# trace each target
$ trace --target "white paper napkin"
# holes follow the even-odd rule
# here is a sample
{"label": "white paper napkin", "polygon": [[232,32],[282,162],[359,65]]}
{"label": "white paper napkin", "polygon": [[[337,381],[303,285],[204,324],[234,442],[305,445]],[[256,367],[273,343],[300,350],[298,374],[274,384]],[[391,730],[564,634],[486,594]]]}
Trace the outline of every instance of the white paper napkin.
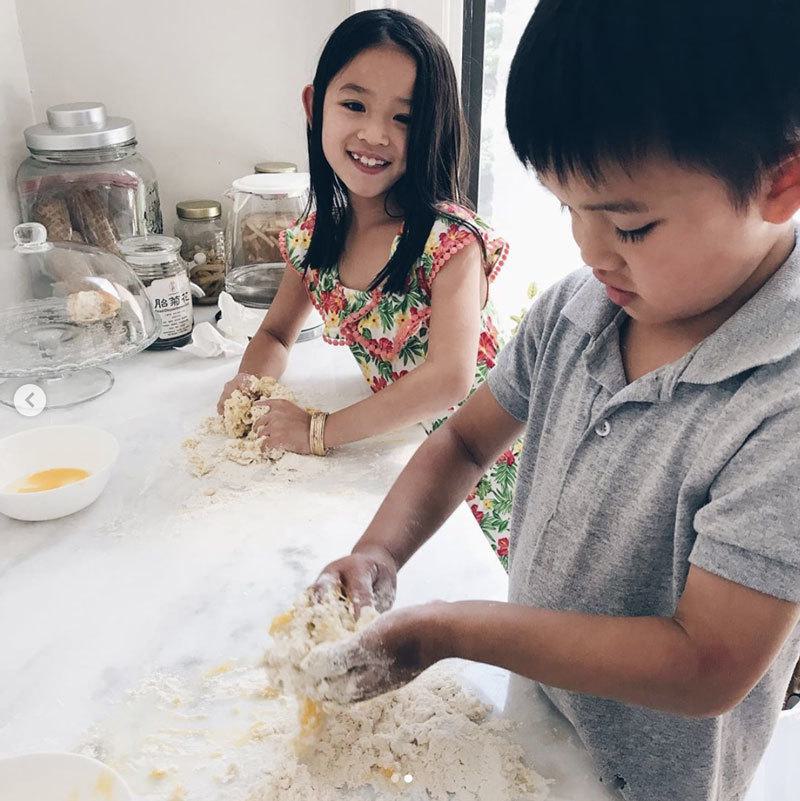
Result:
{"label": "white paper napkin", "polygon": [[265,315],[265,310],[248,308],[234,300],[230,294],[222,291],[218,300],[221,316],[216,327],[210,322],[199,323],[194,329],[191,343],[176,349],[203,358],[239,356],[243,353],[249,338],[255,334]]}

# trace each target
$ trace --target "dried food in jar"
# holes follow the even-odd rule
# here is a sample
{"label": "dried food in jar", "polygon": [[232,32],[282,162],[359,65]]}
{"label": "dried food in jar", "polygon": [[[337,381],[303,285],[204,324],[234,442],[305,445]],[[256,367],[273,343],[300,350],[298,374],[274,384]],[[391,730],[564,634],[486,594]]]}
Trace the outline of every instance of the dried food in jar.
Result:
{"label": "dried food in jar", "polygon": [[89,190],[85,189],[72,194],[70,198],[71,206],[80,230],[87,241],[116,255],[120,255],[116,233],[109,218],[106,207],[100,196],[100,190]]}
{"label": "dried food in jar", "polygon": [[283,261],[279,245],[279,236],[281,232],[294,224],[294,218],[288,214],[255,213],[248,216],[242,222],[242,244],[246,263],[252,264],[259,263],[275,263]]}
{"label": "dried food in jar", "polygon": [[38,222],[45,226],[50,241],[71,241],[84,242],[83,238],[78,231],[74,231],[66,199],[61,195],[51,194],[43,197],[36,202],[33,209],[34,221]]}

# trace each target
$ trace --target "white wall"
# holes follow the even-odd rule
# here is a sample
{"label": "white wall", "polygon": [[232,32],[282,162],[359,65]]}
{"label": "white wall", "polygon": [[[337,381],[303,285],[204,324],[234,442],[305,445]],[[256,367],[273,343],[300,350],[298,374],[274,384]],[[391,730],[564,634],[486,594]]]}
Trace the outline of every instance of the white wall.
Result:
{"label": "white wall", "polygon": [[0,248],[11,240],[11,229],[20,220],[14,182],[17,167],[27,153],[20,131],[33,123],[33,114],[28,77],[19,30],[15,0],[0,0]]}
{"label": "white wall", "polygon": [[219,198],[233,179],[250,172],[255,161],[288,160],[307,167],[305,132],[299,97],[303,85],[311,80],[322,45],[333,28],[348,14],[370,7],[392,6],[423,18],[447,41],[460,75],[462,0],[191,0],[72,0],[57,14],[50,0],[0,0],[0,82],[3,104],[0,117],[0,143],[3,165],[9,172],[0,191],[0,222],[5,228],[17,221],[13,179],[19,161],[27,155],[22,134],[24,127],[45,120],[45,109],[52,104],[89,100],[103,101],[112,115],[129,117],[135,121],[140,152],[152,162],[158,176],[166,232],[171,232],[177,200],[206,197]]}
{"label": "white wall", "polygon": [[[234,178],[251,172],[255,161],[288,159],[306,167],[306,141],[299,96],[303,85],[310,81],[325,38],[350,11],[347,0],[71,0],[56,13],[52,0],[16,0],[36,120],[43,121],[48,105],[94,99],[105,103],[110,114],[129,117],[135,121],[140,150],[153,164],[158,176],[166,231],[171,233],[176,200],[220,196]],[[13,11],[13,0],[0,0],[2,7]],[[27,120],[15,126],[20,139]]]}

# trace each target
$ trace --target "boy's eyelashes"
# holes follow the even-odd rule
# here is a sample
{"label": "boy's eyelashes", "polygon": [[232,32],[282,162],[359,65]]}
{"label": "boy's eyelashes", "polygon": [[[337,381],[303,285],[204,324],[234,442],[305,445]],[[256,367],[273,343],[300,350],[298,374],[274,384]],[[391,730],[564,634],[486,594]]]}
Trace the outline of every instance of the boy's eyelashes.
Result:
{"label": "boy's eyelashes", "polygon": [[[634,229],[623,229],[615,226],[615,234],[622,242],[631,243],[640,242],[655,228],[660,224],[661,220],[657,220]],[[561,211],[567,211],[572,213],[572,209],[567,204],[560,202]]]}
{"label": "boy's eyelashes", "polygon": [[[359,101],[343,101],[340,105],[347,109],[356,113],[364,113],[366,110],[364,104]],[[408,114],[399,114],[394,116],[394,120],[404,125],[408,125],[411,120],[411,116]]]}
{"label": "boy's eyelashes", "polygon": [[621,229],[615,226],[615,232],[619,239],[624,242],[641,242],[659,223],[659,221],[655,221],[635,229]]}

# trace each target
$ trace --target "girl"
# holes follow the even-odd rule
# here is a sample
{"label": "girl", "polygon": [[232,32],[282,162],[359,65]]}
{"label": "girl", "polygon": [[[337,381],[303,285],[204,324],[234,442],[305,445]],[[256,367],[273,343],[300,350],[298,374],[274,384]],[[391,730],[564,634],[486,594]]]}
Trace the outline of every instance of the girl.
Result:
{"label": "girl", "polygon": [[[460,181],[465,150],[465,130],[452,63],[442,41],[425,24],[401,12],[386,9],[356,13],[335,29],[323,50],[313,84],[304,88],[302,98],[307,118],[311,193],[308,212],[280,237],[288,267],[271,308],[244,355],[237,376],[226,384],[218,406],[251,375],[281,377],[289,352],[313,304],[324,318],[326,342],[349,347],[375,395],[329,415],[312,415],[288,401],[269,401],[270,411],[259,419],[255,429],[269,447],[324,454],[324,450],[420,422],[430,434],[485,378],[501,342],[488,305],[488,288],[506,258],[507,246],[480,218],[463,206]],[[504,566],[507,560],[507,528],[520,443],[507,451],[467,498],[471,509]]]}

